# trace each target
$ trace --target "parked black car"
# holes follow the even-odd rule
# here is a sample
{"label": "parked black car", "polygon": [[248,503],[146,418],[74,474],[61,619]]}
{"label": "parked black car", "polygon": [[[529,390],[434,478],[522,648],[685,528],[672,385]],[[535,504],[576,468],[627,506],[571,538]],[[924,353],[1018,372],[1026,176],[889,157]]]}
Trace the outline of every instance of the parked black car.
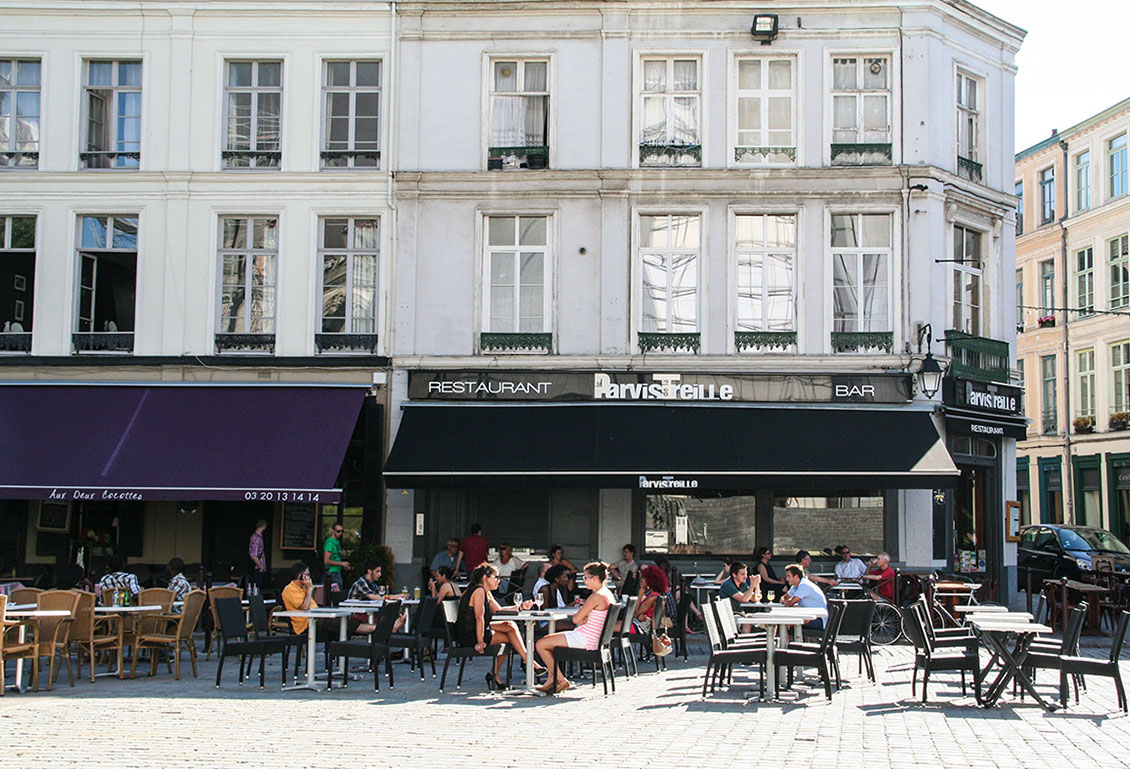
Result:
{"label": "parked black car", "polygon": [[1028,572],[1031,572],[1033,593],[1042,589],[1042,580],[1062,578],[1078,579],[1082,573],[1092,571],[1092,559],[1098,557],[1111,559],[1116,571],[1130,571],[1130,550],[1109,531],[1097,528],[1069,525],[1038,524],[1022,527],[1018,551],[1018,589],[1027,590]]}

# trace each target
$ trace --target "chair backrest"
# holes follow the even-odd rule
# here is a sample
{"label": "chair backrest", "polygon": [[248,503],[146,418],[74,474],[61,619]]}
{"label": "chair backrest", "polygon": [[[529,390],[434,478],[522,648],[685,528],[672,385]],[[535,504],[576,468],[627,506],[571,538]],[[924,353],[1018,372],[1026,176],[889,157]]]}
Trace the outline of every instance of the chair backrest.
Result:
{"label": "chair backrest", "polygon": [[522,592],[524,596],[533,597],[533,589],[539,577],[541,562],[527,562],[525,578],[522,587]]}
{"label": "chair backrest", "polygon": [[676,618],[676,629],[681,632],[686,625],[686,621],[693,598],[693,593],[688,589],[683,589],[681,596],[677,605]]}
{"label": "chair backrest", "polygon": [[875,601],[870,599],[846,599],[837,602],[842,605],[843,611],[837,638],[849,638],[853,640],[864,640],[869,636],[875,607]]}
{"label": "chair backrest", "polygon": [[629,631],[631,626],[631,622],[635,615],[635,612],[638,605],[639,599],[638,595],[634,596],[629,596],[626,601],[621,612],[618,632],[624,633]]}
{"label": "chair backrest", "polygon": [[[204,590],[194,589],[184,596],[182,614],[177,630],[177,640],[184,640],[190,638],[196,627],[208,596]],[[244,632],[246,633],[245,623]]]}
{"label": "chair backrest", "polygon": [[653,607],[652,627],[653,633],[657,633],[663,630],[663,620],[666,615],[666,601],[665,594],[659,594],[656,598]]}
{"label": "chair backrest", "polygon": [[1109,660],[1114,666],[1118,664],[1127,633],[1128,626],[1130,626],[1130,612],[1125,611],[1121,611],[1113,633]]}
{"label": "chair backrest", "polygon": [[599,637],[599,648],[607,648],[610,644],[615,628],[615,626],[620,615],[622,608],[619,603],[612,603],[609,607],[605,618],[605,622]]}
{"label": "chair backrest", "polygon": [[704,603],[701,607],[709,641],[712,650],[722,650],[722,645],[716,615],[715,604],[709,601]]}
{"label": "chair backrest", "polygon": [[828,602],[828,612],[824,627],[824,632],[820,642],[820,650],[826,653],[833,644],[840,630],[842,617],[845,611],[842,600],[832,600]]}
{"label": "chair backrest", "polygon": [[240,599],[233,597],[213,597],[212,602],[213,613],[219,618],[218,627],[224,639],[246,640],[247,636],[246,623]]}
{"label": "chair backrest", "polygon": [[1080,603],[1069,612],[1067,623],[1063,633],[1061,648],[1061,654],[1073,655],[1078,653],[1079,643],[1089,604],[1085,601]]}
{"label": "chair backrest", "polygon": [[77,595],[75,614],[75,621],[72,625],[70,636],[70,640],[75,643],[87,643],[93,638],[95,598],[94,593],[83,591],[75,591]]}
{"label": "chair backrest", "polygon": [[172,591],[164,588],[147,588],[140,591],[139,598],[140,605],[160,605],[163,612],[167,613],[171,612],[174,599],[174,595]]}
{"label": "chair backrest", "polygon": [[211,601],[212,605],[211,609],[214,626],[219,628],[219,617],[215,605],[215,601],[220,598],[226,598],[233,597],[241,599],[243,592],[241,588],[234,586],[220,586],[211,588],[207,594]]}
{"label": "chair backrest", "polygon": [[270,622],[264,599],[261,595],[251,595],[248,599],[251,618],[255,633],[258,638],[266,637],[270,635]]}
{"label": "chair backrest", "polygon": [[[371,640],[376,643],[387,644],[392,633],[393,627],[400,613],[401,607],[401,601],[391,600],[384,603],[377,615],[375,627]],[[433,601],[432,610],[434,614],[434,598],[423,599]],[[421,601],[421,608],[425,604]]]}
{"label": "chair backrest", "polygon": [[902,625],[905,633],[917,651],[924,653],[928,651],[927,641],[925,635],[919,615],[920,610],[918,604],[916,603],[903,609],[901,613],[903,620]]}
{"label": "chair backrest", "polygon": [[715,604],[715,609],[720,633],[723,644],[725,646],[738,635],[738,630],[732,604],[729,598],[719,599]]}
{"label": "chair backrest", "polygon": [[11,590],[9,594],[9,599],[12,604],[32,604],[36,603],[36,596],[44,591],[40,588],[28,587],[22,587]]}
{"label": "chair backrest", "polygon": [[459,601],[446,600],[442,602],[442,607],[445,616],[445,620],[448,625],[453,625],[458,619]]}
{"label": "chair backrest", "polygon": [[60,643],[66,643],[68,639],[78,601],[77,591],[61,590],[47,590],[39,593],[36,597],[37,610],[57,611],[61,610],[69,612],[72,620],[64,624],[65,617],[42,617],[38,619],[40,646],[40,655],[50,654],[56,641]]}
{"label": "chair backrest", "polygon": [[[427,636],[433,627],[434,616],[439,602],[435,597],[427,596],[421,599],[416,612],[415,621],[413,628],[413,634],[418,638]],[[396,602],[398,606],[400,602]]]}

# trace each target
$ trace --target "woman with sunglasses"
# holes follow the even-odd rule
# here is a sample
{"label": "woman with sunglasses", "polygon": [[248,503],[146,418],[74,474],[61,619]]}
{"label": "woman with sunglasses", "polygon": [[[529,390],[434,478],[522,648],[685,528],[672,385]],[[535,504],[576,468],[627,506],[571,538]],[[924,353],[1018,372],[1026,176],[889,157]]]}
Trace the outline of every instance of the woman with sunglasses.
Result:
{"label": "woman with sunglasses", "polygon": [[[502,620],[494,621],[493,616],[503,610],[492,595],[498,588],[500,579],[497,567],[489,563],[484,563],[472,570],[469,589],[461,597],[454,629],[456,642],[459,646],[472,646],[478,654],[484,653],[489,646],[497,644],[508,644],[516,651],[525,665],[527,653],[518,628],[514,622]],[[493,673],[487,673],[486,678],[489,688],[506,688],[498,676],[506,656],[498,655],[495,661]],[[532,606],[532,601],[524,601],[520,608],[527,609]]]}
{"label": "woman with sunglasses", "polygon": [[[597,649],[610,605],[615,602],[615,598],[605,585],[609,568],[602,562],[592,562],[585,565],[583,570],[584,586],[592,592],[572,619],[575,629],[545,636],[537,642],[537,650],[547,669],[552,669],[554,665],[554,649],[560,647]],[[572,686],[558,669],[556,680],[550,680],[538,690],[548,693],[561,693]]]}

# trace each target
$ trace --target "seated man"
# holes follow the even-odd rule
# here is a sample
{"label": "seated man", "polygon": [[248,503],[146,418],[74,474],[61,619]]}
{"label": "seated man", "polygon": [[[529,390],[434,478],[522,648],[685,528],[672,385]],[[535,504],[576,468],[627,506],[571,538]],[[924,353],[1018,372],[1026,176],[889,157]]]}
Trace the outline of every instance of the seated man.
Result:
{"label": "seated man", "polygon": [[857,581],[867,572],[867,567],[860,559],[852,557],[851,549],[845,545],[840,545],[835,548],[835,552],[841,557],[841,561],[835,565],[834,571],[838,580],[845,581]]}
{"label": "seated man", "polygon": [[641,566],[635,558],[635,546],[629,543],[622,548],[622,559],[611,565],[611,575],[619,591],[623,592],[632,593],[631,586],[625,591],[625,583],[629,581],[630,575],[636,575],[630,579],[632,584],[638,584],[638,573]]}
{"label": "seated man", "polygon": [[890,565],[890,556],[885,552],[880,552],[874,561],[870,569],[860,578],[873,584],[872,594],[891,603],[895,602],[895,581],[896,575],[894,569]]}
{"label": "seated man", "polygon": [[[782,598],[782,602],[788,607],[797,606],[804,608],[817,608],[827,610],[827,602],[823,593],[811,580],[806,577],[800,564],[791,564],[785,567],[785,579],[789,586],[787,594]],[[817,618],[805,621],[805,627],[816,630],[824,629],[824,618]]]}
{"label": "seated man", "polygon": [[115,557],[106,562],[108,573],[102,577],[97,586],[97,596],[101,601],[102,592],[107,589],[128,589],[134,601],[140,593],[140,587],[136,575],[124,571],[124,561]]}
{"label": "seated man", "polygon": [[[307,611],[318,607],[313,598],[314,584],[311,579],[308,566],[299,560],[291,568],[292,579],[282,591],[282,600],[286,611]],[[318,618],[318,629],[325,639],[337,638],[339,630],[339,620],[334,617]],[[354,617],[349,619],[347,636],[355,633],[372,634],[374,626],[366,622],[361,622]],[[310,620],[305,617],[290,617],[291,625],[295,635],[306,634]]]}
{"label": "seated man", "polygon": [[167,587],[173,594],[173,601],[182,601],[185,595],[191,590],[191,586],[187,579],[183,576],[184,564],[182,559],[178,557],[174,557],[167,563],[167,570],[170,576]]}
{"label": "seated man", "polygon": [[[383,569],[381,562],[376,558],[369,558],[364,565],[365,573],[355,581],[351,587],[347,596],[347,600],[365,600],[374,601],[383,599],[382,593],[388,590],[379,584]],[[407,620],[406,610],[403,610],[393,626],[393,632],[399,632]],[[359,613],[354,615],[355,619],[362,623],[359,627],[367,627],[367,614]],[[359,633],[373,632],[358,629]],[[389,598],[399,598],[407,596],[389,596]]]}
{"label": "seated man", "polygon": [[440,566],[446,566],[451,569],[454,574],[456,570],[457,557],[459,552],[459,542],[454,538],[450,538],[447,542],[445,549],[438,552],[432,560],[429,568],[433,579],[437,579],[437,571]]}
{"label": "seated man", "polygon": [[804,578],[811,582],[831,586],[835,586],[838,580],[809,574],[812,560],[810,553],[805,550],[801,550],[796,553],[796,562],[802,569]]}

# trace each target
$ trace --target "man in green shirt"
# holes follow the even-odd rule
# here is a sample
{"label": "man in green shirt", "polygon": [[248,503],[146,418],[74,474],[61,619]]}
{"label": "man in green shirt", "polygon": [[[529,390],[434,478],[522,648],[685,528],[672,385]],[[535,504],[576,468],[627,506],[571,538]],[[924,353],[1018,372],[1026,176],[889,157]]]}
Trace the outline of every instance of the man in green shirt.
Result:
{"label": "man in green shirt", "polygon": [[343,589],[343,582],[342,569],[350,569],[350,563],[341,559],[341,544],[344,528],[341,523],[335,523],[332,529],[331,536],[327,537],[323,549],[323,563],[325,567],[334,591],[339,591]]}

